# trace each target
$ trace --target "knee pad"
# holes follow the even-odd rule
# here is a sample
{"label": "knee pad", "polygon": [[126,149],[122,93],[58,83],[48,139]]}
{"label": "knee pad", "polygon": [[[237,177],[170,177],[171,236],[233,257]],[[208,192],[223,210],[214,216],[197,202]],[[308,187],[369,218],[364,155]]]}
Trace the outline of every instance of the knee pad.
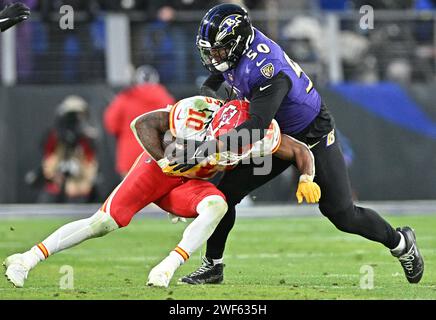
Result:
{"label": "knee pad", "polygon": [[95,237],[99,237],[104,235],[119,228],[118,224],[116,222],[111,216],[111,215],[100,210],[88,219],[89,221],[89,225],[92,233]]}
{"label": "knee pad", "polygon": [[212,195],[204,198],[197,206],[197,213],[200,215],[206,212],[207,212],[207,214],[212,216],[213,218],[217,220],[221,220],[227,212],[228,208],[227,202],[225,201],[223,197],[216,195]]}

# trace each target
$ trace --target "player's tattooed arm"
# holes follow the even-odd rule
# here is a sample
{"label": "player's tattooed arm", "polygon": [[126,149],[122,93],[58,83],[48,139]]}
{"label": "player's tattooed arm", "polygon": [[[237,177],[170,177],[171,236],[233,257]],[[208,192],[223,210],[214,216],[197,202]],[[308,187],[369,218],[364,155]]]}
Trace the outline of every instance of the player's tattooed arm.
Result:
{"label": "player's tattooed arm", "polygon": [[136,118],[131,124],[131,128],[135,135],[138,141],[148,154],[157,161],[165,157],[165,150],[163,145],[163,141],[166,133],[169,132],[169,115],[168,111],[160,110],[146,113]]}
{"label": "player's tattooed arm", "polygon": [[314,157],[307,145],[287,135],[283,134],[281,136],[281,143],[279,149],[273,155],[281,159],[295,162],[296,166],[299,171],[301,175],[306,175],[313,178],[315,174],[315,168]]}

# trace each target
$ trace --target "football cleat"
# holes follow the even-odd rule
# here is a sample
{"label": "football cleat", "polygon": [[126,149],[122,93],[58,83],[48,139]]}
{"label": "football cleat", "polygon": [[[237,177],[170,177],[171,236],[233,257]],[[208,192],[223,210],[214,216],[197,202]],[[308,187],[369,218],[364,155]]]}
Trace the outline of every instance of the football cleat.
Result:
{"label": "football cleat", "polygon": [[414,230],[409,227],[396,228],[397,232],[401,232],[405,239],[406,247],[403,253],[397,256],[404,270],[407,280],[411,283],[418,283],[421,279],[423,275],[424,269],[424,263],[422,255],[421,255],[417,246],[415,233]]}
{"label": "football cleat", "polygon": [[168,287],[176,268],[172,265],[165,259],[151,270],[148,276],[147,286],[164,287]]}
{"label": "football cleat", "polygon": [[179,279],[179,282],[184,283],[196,285],[197,284],[218,284],[223,282],[223,269],[225,265],[221,263],[214,265],[212,260],[204,256],[202,265],[198,269],[192,273]]}
{"label": "football cleat", "polygon": [[147,284],[148,286],[161,287],[168,287],[170,281],[172,277],[172,275],[170,272],[152,270],[149,275],[148,278]]}
{"label": "football cleat", "polygon": [[15,287],[20,288],[24,286],[24,283],[27,278],[29,272],[31,268],[28,266],[23,258],[22,254],[15,254],[8,257],[3,263],[3,265],[6,269],[5,276]]}

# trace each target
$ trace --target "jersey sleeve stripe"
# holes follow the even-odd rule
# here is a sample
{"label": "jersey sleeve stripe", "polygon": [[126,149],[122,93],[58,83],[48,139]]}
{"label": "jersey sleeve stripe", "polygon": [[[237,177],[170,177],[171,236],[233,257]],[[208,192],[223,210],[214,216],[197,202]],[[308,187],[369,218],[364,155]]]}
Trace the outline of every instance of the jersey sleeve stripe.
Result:
{"label": "jersey sleeve stripe", "polygon": [[271,153],[274,154],[280,147],[282,140],[281,133],[279,136],[279,140],[277,144],[274,149],[273,149]]}
{"label": "jersey sleeve stripe", "polygon": [[176,137],[175,118],[174,120],[175,111],[179,103],[178,101],[177,103],[173,105],[170,111],[169,118],[169,125],[171,132],[174,137]]}

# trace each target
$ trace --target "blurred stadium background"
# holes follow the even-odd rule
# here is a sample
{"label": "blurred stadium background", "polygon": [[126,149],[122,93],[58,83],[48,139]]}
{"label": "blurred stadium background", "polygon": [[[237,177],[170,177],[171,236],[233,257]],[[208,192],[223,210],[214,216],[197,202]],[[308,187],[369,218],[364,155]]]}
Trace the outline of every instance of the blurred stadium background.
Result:
{"label": "blurred stadium background", "polygon": [[[47,149],[44,139],[48,130],[53,127],[60,107],[67,97],[73,95],[83,98],[87,105],[89,117],[86,121],[94,130],[95,161],[98,165],[92,197],[87,202],[100,203],[120,180],[115,163],[115,139],[104,127],[104,114],[116,94],[134,84],[136,67],[149,65],[158,72],[161,83],[176,100],[195,94],[208,73],[201,65],[195,45],[197,25],[207,9],[220,1],[175,0],[171,1],[122,0],[75,0],[67,1],[23,0],[33,10],[31,19],[1,35],[0,140],[0,204],[33,203],[41,200],[41,164]],[[247,0],[241,1],[249,10],[255,25],[282,45],[314,81],[334,115],[341,134],[356,199],[360,201],[390,200],[431,200],[436,198],[436,109],[434,103],[436,99],[436,30],[435,1],[429,0],[310,0]],[[253,193],[246,205],[294,202],[294,171],[288,171],[272,182]],[[59,23],[62,16],[58,9],[63,5],[71,5],[74,10],[74,29],[61,30]],[[360,28],[363,15],[359,10],[364,5],[371,5],[375,11],[374,29]],[[11,1],[0,1],[1,8]]]}

